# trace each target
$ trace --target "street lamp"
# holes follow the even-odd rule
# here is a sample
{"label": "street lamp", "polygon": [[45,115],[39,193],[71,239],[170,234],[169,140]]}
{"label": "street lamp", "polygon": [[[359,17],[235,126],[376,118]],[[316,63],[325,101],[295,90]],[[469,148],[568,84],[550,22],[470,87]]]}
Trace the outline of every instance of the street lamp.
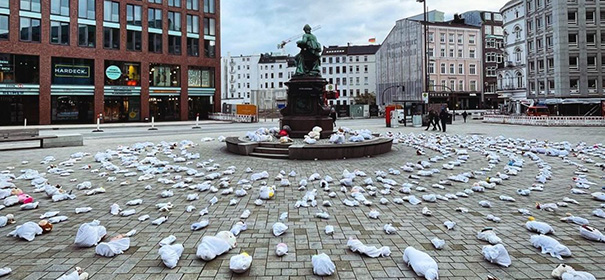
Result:
{"label": "street lamp", "polygon": [[386,88],[382,91],[380,97],[381,95],[381,99],[384,106],[385,105],[384,94],[387,90],[394,88],[402,88],[402,91],[406,90],[404,89],[406,88],[402,85],[393,85],[395,86],[390,86]]}

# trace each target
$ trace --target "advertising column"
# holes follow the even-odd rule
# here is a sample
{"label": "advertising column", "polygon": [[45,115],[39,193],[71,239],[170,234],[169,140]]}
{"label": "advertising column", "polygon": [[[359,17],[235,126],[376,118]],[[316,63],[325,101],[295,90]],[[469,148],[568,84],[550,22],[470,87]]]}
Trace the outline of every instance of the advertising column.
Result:
{"label": "advertising column", "polygon": [[52,57],[51,60],[51,123],[92,123],[94,119],[94,60],[71,58],[66,58]]}
{"label": "advertising column", "polygon": [[180,120],[180,101],[181,85],[180,66],[176,65],[150,64],[149,91],[149,107],[150,117],[154,117],[156,121],[176,121]]}
{"label": "advertising column", "polygon": [[141,67],[140,63],[117,61],[105,61],[105,72],[104,101],[104,122],[123,122],[140,121],[141,86],[140,85],[141,78],[140,71]]}
{"label": "advertising column", "polygon": [[0,125],[22,125],[26,118],[30,124],[39,124],[39,96],[40,92],[39,79],[39,57],[35,56],[17,55],[0,53]]}

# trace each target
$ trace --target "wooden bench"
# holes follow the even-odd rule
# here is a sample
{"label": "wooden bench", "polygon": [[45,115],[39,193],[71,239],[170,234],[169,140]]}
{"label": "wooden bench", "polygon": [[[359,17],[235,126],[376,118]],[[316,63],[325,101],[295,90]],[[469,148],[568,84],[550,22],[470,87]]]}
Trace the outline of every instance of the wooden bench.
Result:
{"label": "wooden bench", "polygon": [[49,139],[58,138],[58,136],[39,136],[39,129],[27,128],[21,129],[12,129],[0,130],[0,143],[14,142],[25,141],[35,141],[40,140],[40,148],[44,148],[44,139]]}

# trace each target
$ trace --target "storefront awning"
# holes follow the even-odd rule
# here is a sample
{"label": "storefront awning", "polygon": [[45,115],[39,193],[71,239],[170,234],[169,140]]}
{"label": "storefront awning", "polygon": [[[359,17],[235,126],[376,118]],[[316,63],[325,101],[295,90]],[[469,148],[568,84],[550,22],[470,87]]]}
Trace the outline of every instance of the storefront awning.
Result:
{"label": "storefront awning", "polygon": [[542,101],[540,101],[547,105],[568,104],[598,104],[605,100],[604,98],[569,98],[561,99],[563,98],[559,98],[555,99],[546,99]]}
{"label": "storefront awning", "polygon": [[188,88],[188,96],[214,96],[216,89],[212,88]]}

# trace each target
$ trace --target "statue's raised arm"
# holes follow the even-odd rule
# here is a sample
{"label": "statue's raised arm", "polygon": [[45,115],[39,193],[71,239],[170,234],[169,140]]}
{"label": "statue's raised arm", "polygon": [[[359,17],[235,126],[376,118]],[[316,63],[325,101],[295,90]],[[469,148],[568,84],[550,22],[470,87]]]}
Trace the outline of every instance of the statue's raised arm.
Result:
{"label": "statue's raised arm", "polygon": [[301,49],[299,54],[295,56],[296,69],[295,76],[321,76],[319,67],[322,48],[320,43],[316,39],[315,35],[311,34],[311,28],[307,23],[303,29],[305,33],[301,40],[297,41],[297,46]]}

